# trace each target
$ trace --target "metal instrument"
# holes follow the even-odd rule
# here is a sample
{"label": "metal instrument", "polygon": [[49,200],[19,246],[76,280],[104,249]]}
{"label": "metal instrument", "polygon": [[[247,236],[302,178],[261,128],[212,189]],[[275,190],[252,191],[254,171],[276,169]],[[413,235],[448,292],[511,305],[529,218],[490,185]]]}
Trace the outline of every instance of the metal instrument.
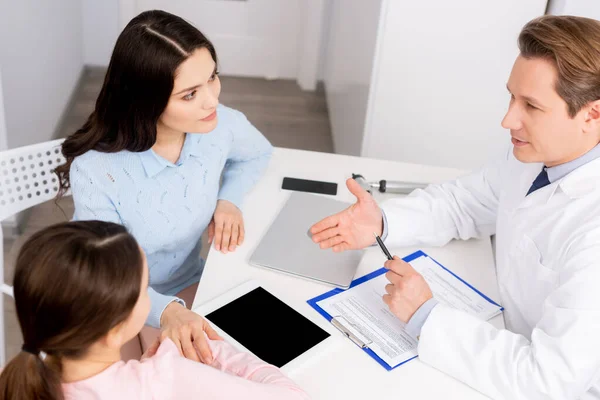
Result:
{"label": "metal instrument", "polygon": [[425,188],[427,184],[411,182],[383,180],[377,181],[367,181],[362,175],[353,173],[352,178],[359,183],[360,186],[368,192],[372,194],[373,189],[383,193],[406,194],[411,193],[414,189]]}

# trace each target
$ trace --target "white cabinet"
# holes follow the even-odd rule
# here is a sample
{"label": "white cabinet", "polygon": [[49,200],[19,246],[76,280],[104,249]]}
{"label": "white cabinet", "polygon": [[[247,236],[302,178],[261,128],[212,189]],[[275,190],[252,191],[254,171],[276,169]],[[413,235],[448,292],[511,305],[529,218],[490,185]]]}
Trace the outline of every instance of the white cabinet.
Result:
{"label": "white cabinet", "polygon": [[324,78],[335,149],[339,153],[468,169],[476,168],[506,148],[508,133],[499,126],[509,101],[505,85],[518,52],[517,39],[519,31],[526,22],[544,13],[547,0],[512,0],[492,1],[470,0],[369,0],[334,0],[331,8],[330,29],[326,50]]}

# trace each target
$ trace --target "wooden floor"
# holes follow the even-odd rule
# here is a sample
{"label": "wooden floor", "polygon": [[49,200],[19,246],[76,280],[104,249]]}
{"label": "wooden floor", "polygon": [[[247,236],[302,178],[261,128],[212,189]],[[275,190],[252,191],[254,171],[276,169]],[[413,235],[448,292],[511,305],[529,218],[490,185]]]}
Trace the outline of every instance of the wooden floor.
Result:
{"label": "wooden floor", "polygon": [[[314,92],[303,92],[294,81],[280,80],[267,81],[263,79],[230,77],[221,76],[222,90],[220,102],[243,112],[248,118],[267,138],[274,146],[324,152],[332,152],[333,148],[328,115],[323,87]],[[4,241],[5,282],[12,282],[13,266],[18,250],[26,238],[41,228],[71,218],[73,211],[73,205],[70,198],[64,198],[57,204],[49,202],[33,208],[22,235],[14,239]],[[65,137],[80,127],[92,111],[104,78],[105,69],[95,68],[85,71],[79,88],[59,130],[60,136]],[[20,350],[22,340],[12,299],[5,296],[6,333],[7,337],[7,356],[12,357]],[[203,245],[204,255],[209,246]]]}

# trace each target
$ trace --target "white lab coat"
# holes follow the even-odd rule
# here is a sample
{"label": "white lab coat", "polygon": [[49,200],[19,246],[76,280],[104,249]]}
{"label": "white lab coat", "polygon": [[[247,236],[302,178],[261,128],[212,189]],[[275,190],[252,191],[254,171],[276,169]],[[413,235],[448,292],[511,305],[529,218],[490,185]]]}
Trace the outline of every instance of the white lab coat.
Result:
{"label": "white lab coat", "polygon": [[600,158],[582,166],[560,180],[540,189],[526,197],[526,192],[542,168],[542,164],[524,164],[515,159],[511,152],[503,160],[476,173],[451,182],[416,191],[407,197],[390,200],[382,204],[388,223],[387,244],[392,247],[415,245],[443,245],[453,238],[462,239],[485,236],[496,233],[496,262],[501,304],[505,307],[504,315],[507,330],[499,330],[488,323],[443,305],[435,307],[422,329],[418,350],[422,361],[462,381],[490,397],[498,399],[600,399]]}

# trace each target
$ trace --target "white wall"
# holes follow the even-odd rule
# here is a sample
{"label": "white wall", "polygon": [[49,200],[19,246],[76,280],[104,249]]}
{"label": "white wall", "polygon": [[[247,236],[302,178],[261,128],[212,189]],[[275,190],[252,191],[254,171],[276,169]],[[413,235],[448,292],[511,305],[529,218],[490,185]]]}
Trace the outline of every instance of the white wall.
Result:
{"label": "white wall", "polygon": [[325,0],[322,12],[322,23],[320,45],[320,49],[319,62],[317,70],[317,81],[325,81],[325,72],[327,61],[327,56],[333,13],[333,1],[329,0]]}
{"label": "white wall", "polygon": [[324,18],[328,15],[328,5],[326,0],[304,0],[301,9],[301,17],[299,28],[298,43],[299,49],[298,60],[297,77],[298,83],[302,89],[314,91],[317,85],[317,81],[321,78],[323,72],[321,59],[323,54],[324,42],[324,38],[326,34],[324,27],[327,23]]}
{"label": "white wall", "polygon": [[50,139],[55,131],[83,68],[82,29],[82,9],[80,0],[59,0],[47,1],[25,0],[0,0],[0,63],[2,70],[3,95],[8,147],[13,148]]}
{"label": "white wall", "polygon": [[548,10],[548,14],[559,15],[570,15],[581,16],[600,20],[600,1],[596,0],[550,0]]}
{"label": "white wall", "polygon": [[[2,72],[0,69],[0,151],[4,150],[8,148],[7,141],[7,136],[5,120],[4,108],[2,90]],[[11,216],[2,222],[3,227],[5,225],[11,228],[16,225],[16,216]],[[0,227],[0,236],[3,236],[1,231],[2,227]],[[1,237],[0,239],[0,249],[2,246]]]}
{"label": "white wall", "polygon": [[382,0],[334,0],[329,11],[329,29],[325,52],[324,79],[335,153],[361,155],[361,150],[375,55],[377,44],[377,38]]}
{"label": "white wall", "polygon": [[84,64],[92,66],[107,66],[109,62],[116,40],[121,30],[119,23],[119,0],[82,0],[82,9]]}
{"label": "white wall", "polygon": [[[384,0],[385,13],[372,92],[370,98],[362,156],[469,169],[477,168],[489,160],[490,156],[500,153],[508,144],[508,133],[499,126],[510,101],[505,86],[518,50],[516,41],[519,31],[527,21],[544,13],[546,0],[505,0],[499,1],[459,0],[450,1],[440,0],[400,1]],[[357,111],[349,109],[347,114],[351,115]]]}
{"label": "white wall", "polygon": [[[2,91],[2,72],[0,69],[0,151],[4,150],[8,148],[6,127],[5,120],[4,107]],[[0,251],[2,248],[2,237],[7,235],[3,235],[2,228],[5,227],[11,230],[7,233],[12,234],[12,230],[17,225],[17,220],[15,216],[11,216],[2,221],[2,226],[0,226]]]}
{"label": "white wall", "polygon": [[5,116],[4,107],[3,95],[2,84],[2,72],[0,69],[0,151],[7,149],[8,147]]}

